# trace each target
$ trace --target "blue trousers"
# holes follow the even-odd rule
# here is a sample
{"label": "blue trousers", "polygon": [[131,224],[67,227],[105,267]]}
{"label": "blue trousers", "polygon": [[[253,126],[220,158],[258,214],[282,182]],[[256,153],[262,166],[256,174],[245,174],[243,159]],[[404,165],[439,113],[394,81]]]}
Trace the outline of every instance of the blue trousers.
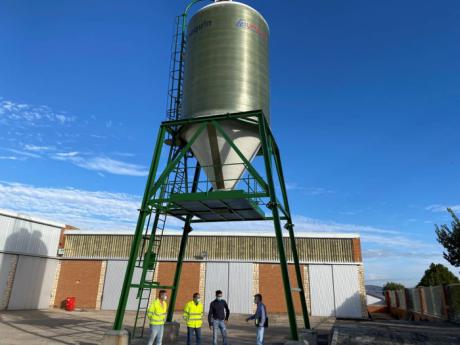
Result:
{"label": "blue trousers", "polygon": [[213,345],[217,345],[218,329],[220,330],[222,337],[223,345],[227,345],[227,332],[224,320],[213,320]]}
{"label": "blue trousers", "polygon": [[192,342],[193,334],[195,334],[196,345],[201,345],[201,328],[195,328],[187,327],[187,345],[192,345]]}
{"label": "blue trousers", "polygon": [[[162,341],[164,328],[164,325],[150,325],[151,332],[150,337],[148,343],[148,345],[153,345],[154,342],[154,340],[156,345],[162,345]],[[156,338],[156,342],[155,340]]]}
{"label": "blue trousers", "polygon": [[265,328],[263,327],[257,327],[257,331],[256,335],[257,335],[256,341],[257,345],[264,345],[264,332]]}

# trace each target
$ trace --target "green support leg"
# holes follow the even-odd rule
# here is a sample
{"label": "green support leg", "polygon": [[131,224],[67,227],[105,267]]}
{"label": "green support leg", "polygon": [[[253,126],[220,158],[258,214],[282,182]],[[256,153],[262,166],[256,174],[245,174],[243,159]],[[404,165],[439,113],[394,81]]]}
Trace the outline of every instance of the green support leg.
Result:
{"label": "green support leg", "polygon": [[280,259],[280,264],[284,288],[286,302],[291,332],[291,336],[293,340],[298,340],[298,332],[295,311],[291,291],[288,268],[284,247],[282,230],[277,202],[275,189],[272,172],[271,160],[267,135],[266,124],[262,114],[260,112],[259,117],[259,132],[262,143],[268,186],[270,197],[270,207],[272,211],[276,236]]}
{"label": "green support leg", "polygon": [[144,228],[146,218],[151,212],[148,208],[149,197],[150,197],[149,191],[154,181],[156,174],[161,154],[165,133],[165,129],[162,125],[159,132],[151,165],[144,194],[132,244],[131,246],[130,253],[125,276],[122,288],[113,328],[115,330],[121,330],[123,326],[123,321],[132,280],[139,248]]}
{"label": "green support leg", "polygon": [[303,315],[304,325],[306,329],[311,329],[309,318],[308,309],[306,301],[303,281],[302,277],[296,242],[295,237],[291,215],[289,206],[282,167],[280,154],[277,146],[273,144],[274,148],[273,152],[275,163],[277,169],[279,181],[283,198],[284,207],[289,217],[286,226],[287,231],[288,229],[290,240],[291,246],[294,262],[297,280],[298,288],[300,289],[299,293],[302,310]]}
{"label": "green support leg", "polygon": [[167,323],[172,321],[175,308],[175,305],[178,292],[178,288],[180,283],[181,272],[182,272],[183,259],[185,255],[186,246],[188,241],[188,236],[192,229],[187,221],[184,227],[180,245],[180,247],[177,264],[176,263],[176,268],[171,296],[170,303],[167,316]]}
{"label": "green support leg", "polygon": [[[170,322],[172,321],[175,308],[175,305],[178,292],[178,288],[180,283],[183,261],[185,254],[187,244],[188,240],[188,236],[192,229],[190,225],[192,218],[191,216],[187,216],[182,235],[176,268],[170,302],[167,317],[167,321]],[[201,169],[201,168],[197,162],[197,166],[195,170],[194,178],[192,186],[192,193],[195,193],[197,191]]]}

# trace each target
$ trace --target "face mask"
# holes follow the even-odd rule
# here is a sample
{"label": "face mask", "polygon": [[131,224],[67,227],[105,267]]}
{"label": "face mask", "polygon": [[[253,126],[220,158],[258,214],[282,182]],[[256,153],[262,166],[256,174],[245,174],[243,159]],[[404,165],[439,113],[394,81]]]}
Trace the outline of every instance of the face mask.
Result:
{"label": "face mask", "polygon": [[167,300],[167,296],[165,294],[162,298],[163,301],[166,301]]}
{"label": "face mask", "polygon": [[196,298],[195,301],[197,303],[199,303],[201,300],[201,298]]}
{"label": "face mask", "polygon": [[220,297],[219,295],[217,298],[218,301],[221,301],[222,299],[221,295]]}

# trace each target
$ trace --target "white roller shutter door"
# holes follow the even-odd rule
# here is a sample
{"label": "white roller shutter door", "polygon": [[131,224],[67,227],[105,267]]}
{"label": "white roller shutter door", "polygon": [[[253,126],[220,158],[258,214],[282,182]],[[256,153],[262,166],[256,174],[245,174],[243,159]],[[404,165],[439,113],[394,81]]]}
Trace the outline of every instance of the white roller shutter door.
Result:
{"label": "white roller shutter door", "polygon": [[332,265],[309,265],[310,290],[311,296],[311,312],[312,316],[335,316],[334,290],[332,271]]}
{"label": "white roller shutter door", "polygon": [[334,290],[336,310],[336,317],[351,318],[362,318],[361,307],[362,309],[359,291],[358,267],[354,265],[333,265],[333,270]]}
{"label": "white roller shutter door", "polygon": [[229,263],[206,263],[205,298],[205,310],[207,311],[210,303],[215,299],[215,290],[223,290],[223,298],[227,300],[229,295]]}
{"label": "white roller shutter door", "polygon": [[231,313],[249,314],[252,313],[253,307],[253,263],[229,263],[229,279],[228,304]]}
{"label": "white roller shutter door", "polygon": [[51,259],[26,256],[20,256],[18,262],[8,308],[10,310],[33,309],[45,309],[49,308],[51,293],[55,278],[57,263],[57,259]]}
{"label": "white roller shutter door", "polygon": [[[119,299],[121,294],[121,290],[126,271],[127,261],[116,261],[112,260],[107,262],[107,266],[102,297],[101,309],[106,310],[117,310]],[[137,310],[139,300],[136,298],[137,294],[137,289],[131,288],[129,294],[126,310]],[[139,283],[142,269],[136,267],[133,276],[132,283]]]}

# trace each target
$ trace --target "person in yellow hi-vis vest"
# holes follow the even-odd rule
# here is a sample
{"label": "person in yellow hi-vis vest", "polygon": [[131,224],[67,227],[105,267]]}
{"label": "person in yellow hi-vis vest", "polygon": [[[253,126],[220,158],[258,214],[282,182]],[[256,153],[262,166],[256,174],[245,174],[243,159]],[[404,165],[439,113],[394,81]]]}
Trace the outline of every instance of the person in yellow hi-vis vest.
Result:
{"label": "person in yellow hi-vis vest", "polygon": [[147,345],[153,345],[156,338],[155,345],[161,345],[163,336],[164,329],[164,325],[166,320],[167,312],[168,307],[166,302],[167,298],[166,290],[160,290],[159,297],[152,302],[149,307],[147,311],[147,316],[150,321],[151,334]]}
{"label": "person in yellow hi-vis vest", "polygon": [[194,293],[193,300],[187,303],[184,308],[184,318],[186,322],[187,326],[187,345],[191,345],[194,332],[196,340],[196,345],[201,345],[201,329],[203,321],[202,320],[204,312],[203,304],[201,302],[200,293]]}

